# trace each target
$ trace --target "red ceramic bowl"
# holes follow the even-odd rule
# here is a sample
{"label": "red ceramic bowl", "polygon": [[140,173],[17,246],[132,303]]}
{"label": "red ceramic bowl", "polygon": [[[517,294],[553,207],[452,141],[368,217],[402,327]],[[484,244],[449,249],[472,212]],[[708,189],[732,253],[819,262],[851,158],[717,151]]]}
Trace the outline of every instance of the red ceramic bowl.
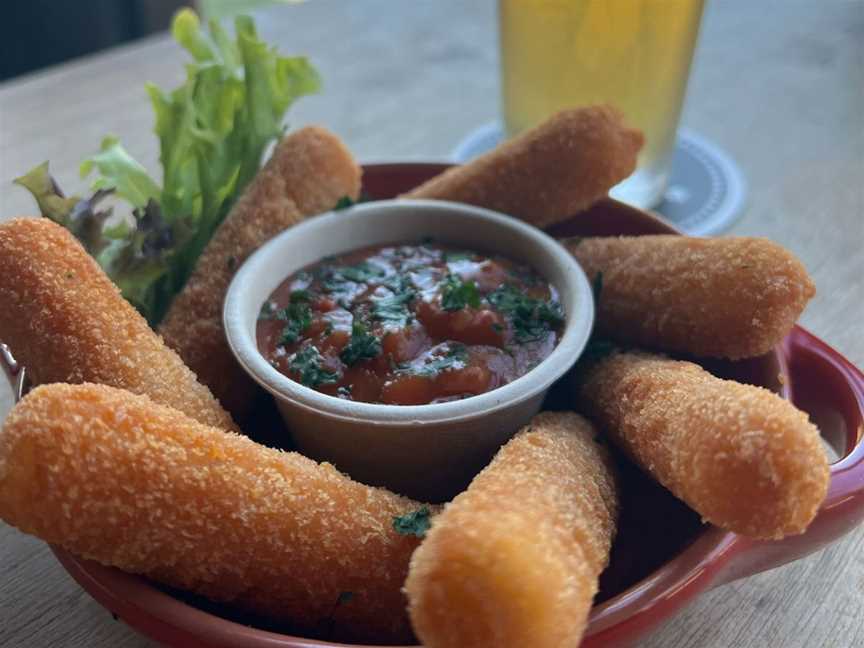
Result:
{"label": "red ceramic bowl", "polygon": [[[835,351],[800,327],[795,328],[773,355],[742,363],[718,363],[710,370],[775,389],[809,413],[839,457],[832,465],[828,497],[806,533],[779,541],[755,541],[701,523],[697,515],[633,467],[622,466],[622,516],[609,567],[604,574],[583,645],[593,648],[629,645],[697,596],[712,587],[787,563],[815,551],[844,535],[864,519],[864,375]],[[139,577],[75,557],[56,547],[52,551],[72,576],[97,600],[141,633],[170,646],[234,648],[303,648],[346,645],[281,634],[277,628],[250,628],[251,620],[189,594],[167,590]],[[553,236],[675,233],[671,227],[649,214],[608,199],[551,230]],[[445,169],[445,164],[378,164],[365,166],[364,191],[374,199],[392,198]],[[552,394],[550,398],[566,398],[566,393]]]}

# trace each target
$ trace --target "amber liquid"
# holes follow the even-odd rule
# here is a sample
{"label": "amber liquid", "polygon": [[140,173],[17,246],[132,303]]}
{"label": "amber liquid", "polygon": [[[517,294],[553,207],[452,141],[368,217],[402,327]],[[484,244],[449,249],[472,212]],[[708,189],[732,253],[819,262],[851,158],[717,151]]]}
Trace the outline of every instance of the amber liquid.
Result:
{"label": "amber liquid", "polygon": [[500,40],[504,124],[508,135],[514,135],[538,123],[562,108],[599,103],[611,103],[623,111],[629,123],[641,129],[647,137],[637,172],[613,194],[642,207],[652,206],[661,200],[668,178],[668,169],[703,7],[703,0],[499,0]]}

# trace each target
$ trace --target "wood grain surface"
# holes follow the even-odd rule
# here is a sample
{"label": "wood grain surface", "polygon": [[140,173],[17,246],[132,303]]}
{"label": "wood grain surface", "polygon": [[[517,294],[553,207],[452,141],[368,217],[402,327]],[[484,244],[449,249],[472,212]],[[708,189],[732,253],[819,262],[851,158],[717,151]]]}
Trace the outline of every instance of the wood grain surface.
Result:
{"label": "wood grain surface", "polygon": [[[864,366],[864,252],[864,0],[778,0],[753,3],[742,0],[717,0],[708,2],[682,123],[723,146],[741,165],[749,185],[749,208],[730,233],[768,236],[794,251],[812,272],[819,291],[801,322],[859,366]],[[496,18],[494,1],[426,0],[411,2],[317,0],[259,13],[259,30],[285,53],[306,53],[320,69],[326,85],[322,95],[303,100],[290,112],[290,124],[322,123],[339,133],[361,160],[444,159],[467,131],[498,116]],[[171,87],[183,77],[181,51],[166,37],[156,37],[0,85],[0,219],[35,212],[28,194],[8,181],[45,159],[68,192],[83,188],[76,167],[107,133],[118,134],[132,153],[155,171],[157,151],[144,80]],[[646,648],[817,647],[864,647],[864,527],[833,546],[791,565],[722,587],[707,594],[640,644]],[[152,646],[93,601],[64,572],[44,544],[0,523],[0,646]],[[0,398],[0,418],[9,408],[9,394],[5,387]]]}

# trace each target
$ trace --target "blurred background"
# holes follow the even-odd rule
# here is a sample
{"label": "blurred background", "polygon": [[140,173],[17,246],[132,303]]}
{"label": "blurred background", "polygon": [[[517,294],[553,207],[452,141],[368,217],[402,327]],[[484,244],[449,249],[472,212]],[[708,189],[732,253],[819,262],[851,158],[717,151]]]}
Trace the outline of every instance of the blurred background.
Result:
{"label": "blurred background", "polygon": [[3,55],[0,59],[0,80],[4,80],[60,62],[91,53],[166,29],[173,13],[178,7],[192,3],[179,0],[84,0],[80,2],[65,0],[29,0],[25,2],[12,1],[3,3],[3,19],[0,23],[0,37],[3,43]]}

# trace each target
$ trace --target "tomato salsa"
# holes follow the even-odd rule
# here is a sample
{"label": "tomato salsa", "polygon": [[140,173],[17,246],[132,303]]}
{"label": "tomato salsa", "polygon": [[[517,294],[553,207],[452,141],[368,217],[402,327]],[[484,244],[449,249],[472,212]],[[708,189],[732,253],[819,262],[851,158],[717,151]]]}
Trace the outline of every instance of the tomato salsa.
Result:
{"label": "tomato salsa", "polygon": [[366,248],[335,257],[329,257],[288,277],[263,305],[257,324],[257,345],[271,365],[290,378],[323,393],[356,401],[401,405],[437,403],[465,398],[495,389],[527,373],[551,353],[559,339],[565,318],[554,287],[529,268],[497,255],[488,255],[425,242]]}

